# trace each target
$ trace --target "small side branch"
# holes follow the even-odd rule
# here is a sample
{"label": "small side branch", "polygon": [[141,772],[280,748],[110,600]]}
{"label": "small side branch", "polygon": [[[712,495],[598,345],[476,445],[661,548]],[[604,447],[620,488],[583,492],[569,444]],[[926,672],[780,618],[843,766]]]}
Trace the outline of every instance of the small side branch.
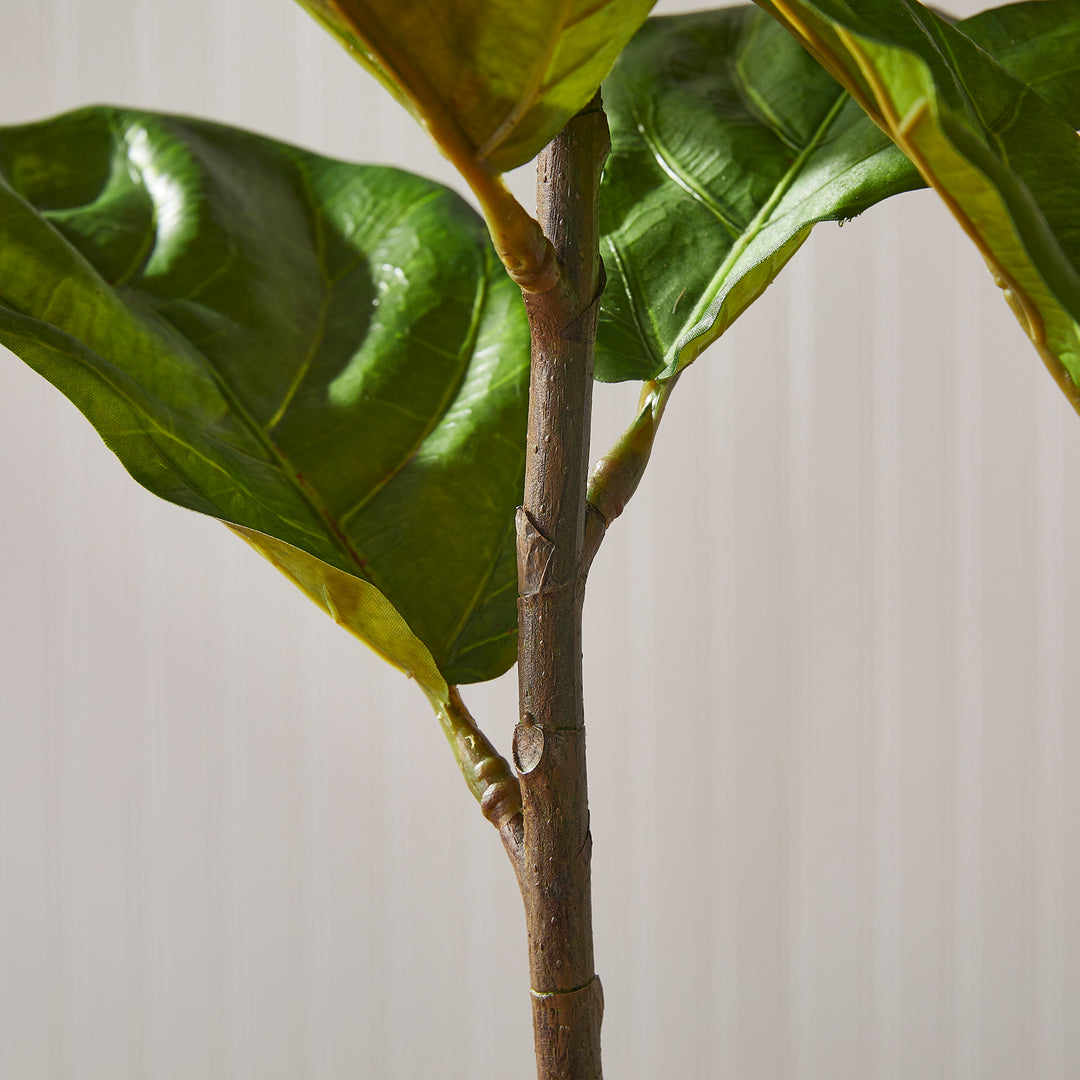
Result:
{"label": "small side branch", "polygon": [[627,503],[636,491],[650,458],[656,431],[670,395],[681,373],[677,373],[668,380],[653,380],[644,384],[640,395],[638,415],[612,446],[594,465],[589,478],[587,494],[587,515],[582,560],[582,576],[586,574],[609,526],[623,511]]}
{"label": "small side branch", "polygon": [[456,761],[470,791],[479,804],[483,814],[499,832],[511,858],[516,860],[520,849],[522,833],[522,804],[520,786],[509,765],[488,740],[464,705],[456,685],[449,688],[449,702],[443,702],[429,696]]}

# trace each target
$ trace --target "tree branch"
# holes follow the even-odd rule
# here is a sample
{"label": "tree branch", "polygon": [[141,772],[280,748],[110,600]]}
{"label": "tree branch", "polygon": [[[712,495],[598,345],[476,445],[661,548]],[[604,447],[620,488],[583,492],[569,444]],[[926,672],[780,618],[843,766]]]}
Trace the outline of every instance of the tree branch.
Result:
{"label": "tree branch", "polygon": [[619,516],[637,489],[649,461],[656,431],[670,395],[681,372],[665,380],[652,380],[643,385],[639,401],[639,414],[612,446],[595,464],[590,474],[587,492],[587,515],[581,574],[586,575],[609,526]]}
{"label": "tree branch", "polygon": [[514,860],[520,849],[522,833],[522,808],[520,786],[505,759],[499,755],[466,708],[456,686],[450,686],[448,703],[428,694],[466,784],[480,805],[482,813],[500,833],[508,852]]}
{"label": "tree branch", "polygon": [[532,334],[532,363],[524,504],[518,513],[519,624],[519,688],[521,720],[514,732],[514,759],[520,775],[523,810],[523,857],[516,866],[527,919],[538,1076],[543,1080],[598,1080],[601,1076],[599,1035],[603,998],[593,965],[590,869],[591,840],[587,799],[581,660],[582,561],[586,516],[586,485],[593,377],[593,350],[603,273],[598,250],[598,192],[600,173],[610,147],[607,124],[598,94],[538,158],[538,220],[557,254],[560,282],[546,293],[524,293]]}

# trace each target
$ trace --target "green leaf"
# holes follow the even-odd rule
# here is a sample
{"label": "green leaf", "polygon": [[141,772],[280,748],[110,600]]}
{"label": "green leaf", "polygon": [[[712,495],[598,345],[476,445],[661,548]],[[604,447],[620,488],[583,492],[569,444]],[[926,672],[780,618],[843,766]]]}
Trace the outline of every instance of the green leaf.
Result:
{"label": "green leaf", "polygon": [[602,251],[608,273],[599,326],[596,365],[599,379],[666,378],[688,364],[755,300],[804,241],[815,221],[853,216],[878,198],[919,185],[918,175],[818,64],[769,17],[754,7],[738,7],[649,20],[628,47],[603,88],[612,134],[612,150],[603,178],[601,204]]}
{"label": "green leaf", "polygon": [[[924,185],[915,167],[805,50],[766,14],[751,6],[648,20],[621,56],[603,90],[612,130],[612,152],[603,179],[601,221],[608,284],[602,303],[596,362],[599,379],[669,377],[695,359],[763,292],[820,221],[849,219],[888,196]],[[1051,11],[1056,5],[1038,2],[1015,5],[969,19],[960,26],[1007,63],[1038,80],[1039,90],[1068,116],[1080,112],[1080,50],[1064,50],[1063,42],[1080,34],[1080,21]]]}
{"label": "green leaf", "polygon": [[298,0],[417,118],[469,185],[478,200],[500,258],[515,282],[528,292],[543,292],[557,284],[558,268],[553,249],[536,223],[503,184],[500,174],[532,159],[592,97],[625,44],[656,0],[408,0]]}
{"label": "green leaf", "polygon": [[381,592],[367,581],[338,569],[300,549],[275,538],[238,525],[229,525],[231,529],[269,561],[339,624],[363,640],[389,662],[413,678],[435,701],[449,704],[449,689],[430,652]]}
{"label": "green leaf", "polygon": [[656,0],[407,0],[298,0],[368,68],[426,128],[456,165],[460,157],[487,163],[499,173],[529,162],[592,97],[626,43]]}
{"label": "green leaf", "polygon": [[1057,110],[1075,129],[1080,127],[1080,3],[1075,0],[1031,0],[981,12],[957,24],[960,29],[1020,81],[1034,90]]}
{"label": "green leaf", "polygon": [[[983,255],[1016,316],[1071,402],[1080,410],[1080,219],[1075,211],[1080,182],[1080,138],[1058,110],[1011,75],[960,29],[911,0],[777,1],[764,5],[802,40],[914,162],[927,182],[936,189]],[[1074,67],[1079,44],[1076,0],[1057,0],[1041,5],[1072,30],[1059,40],[1057,52],[1070,50],[1067,66]],[[1053,75],[1055,65],[1047,64],[1045,74]]]}
{"label": "green leaf", "polygon": [[[93,109],[0,133],[0,340],[56,385],[84,413],[134,477],[158,496],[279,541],[254,541],[279,567],[427,687],[492,678],[514,662],[516,642],[514,512],[522,493],[529,339],[520,293],[502,271],[476,214],[448,189],[394,169],[347,165],[209,123],[112,109]],[[392,632],[372,589],[347,586],[341,574],[365,580],[398,612],[410,635]],[[418,640],[441,674],[432,677],[416,650]],[[287,555],[288,544],[326,565]]]}

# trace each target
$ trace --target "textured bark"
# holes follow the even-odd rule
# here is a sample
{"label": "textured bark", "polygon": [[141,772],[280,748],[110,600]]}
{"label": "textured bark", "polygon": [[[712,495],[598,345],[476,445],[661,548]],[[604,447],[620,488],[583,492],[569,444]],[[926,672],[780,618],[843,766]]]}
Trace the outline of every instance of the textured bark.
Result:
{"label": "textured bark", "polygon": [[560,283],[543,294],[524,294],[532,332],[532,368],[524,506],[518,511],[520,721],[514,735],[514,758],[520,777],[523,812],[523,841],[514,858],[526,910],[538,1075],[543,1080],[596,1080],[601,1076],[599,1035],[603,998],[593,966],[590,875],[591,842],[587,799],[581,656],[581,616],[584,586],[583,549],[595,331],[603,274],[598,252],[597,197],[600,173],[610,145],[606,120],[598,96],[541,155],[538,164],[538,218],[559,262]]}

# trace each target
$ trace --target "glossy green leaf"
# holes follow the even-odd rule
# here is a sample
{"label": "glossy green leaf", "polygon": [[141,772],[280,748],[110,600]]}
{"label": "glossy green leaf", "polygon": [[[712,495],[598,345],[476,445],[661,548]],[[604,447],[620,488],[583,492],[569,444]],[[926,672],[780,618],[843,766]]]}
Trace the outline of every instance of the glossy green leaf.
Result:
{"label": "glossy green leaf", "polygon": [[[775,0],[765,5],[806,44],[914,162],[981,251],[1013,311],[1073,405],[1080,409],[1080,221],[1076,210],[1080,179],[1080,142],[1073,125],[1037,93],[1017,80],[961,30],[912,0],[816,0]],[[1042,7],[1073,28],[1058,49],[1080,51],[1076,27],[1077,0],[1053,0]]]}
{"label": "glossy green leaf", "polygon": [[529,292],[542,292],[554,286],[559,276],[553,249],[533,217],[525,211],[502,182],[501,173],[531,160],[591,98],[623,47],[656,0],[409,0],[299,0],[359,61],[370,69],[427,130],[476,195],[499,257],[516,283]]}
{"label": "glossy green leaf", "polygon": [[[689,363],[765,290],[819,221],[848,219],[888,196],[924,185],[915,167],[805,50],[762,10],[749,6],[648,20],[621,56],[603,90],[614,144],[603,179],[601,211],[608,284],[603,300],[597,347],[597,377],[609,380],[669,376]],[[1080,21],[1049,10],[1056,5],[1037,2],[1007,6],[959,24],[974,38],[1030,79],[1068,116],[1080,112],[1080,49],[1068,51],[1062,43],[1080,32]]]}
{"label": "glossy green leaf", "polygon": [[343,164],[205,122],[96,108],[0,133],[0,340],[64,392],[84,413],[134,477],[161,497],[294,546],[328,567],[290,564],[279,544],[261,548],[320,602],[353,619],[349,626],[428,685],[432,681],[410,640],[391,632],[369,589],[348,594],[336,572],[366,580],[385,598],[450,683],[493,678],[513,663],[516,644],[514,514],[522,493],[529,337],[519,291],[502,271],[477,215],[446,188],[397,170]]}
{"label": "glossy green leaf", "polygon": [[602,250],[608,274],[597,341],[597,377],[607,380],[669,376],[689,363],[763,291],[820,220],[853,216],[875,200],[921,183],[906,159],[787,33],[757,7],[738,7],[648,20],[622,56],[603,89],[612,135],[612,151],[603,178],[601,206]]}
{"label": "glossy green leaf", "polygon": [[461,157],[487,163],[500,173],[531,160],[591,98],[628,40],[644,19],[656,0],[353,0],[300,0],[398,99],[426,128],[456,165]]}

